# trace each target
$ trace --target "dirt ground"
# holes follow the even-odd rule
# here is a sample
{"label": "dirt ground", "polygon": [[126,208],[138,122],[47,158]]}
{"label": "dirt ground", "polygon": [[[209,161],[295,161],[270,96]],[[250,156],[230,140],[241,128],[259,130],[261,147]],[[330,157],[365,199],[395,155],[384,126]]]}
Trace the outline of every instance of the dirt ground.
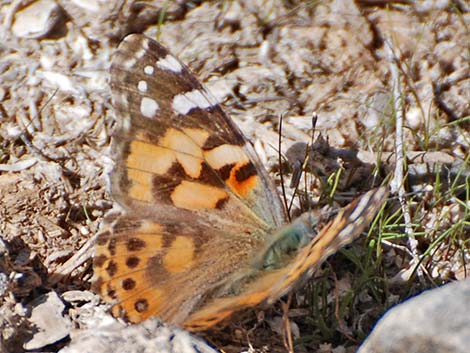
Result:
{"label": "dirt ground", "polygon": [[[37,301],[54,290],[65,304],[62,312],[76,331],[87,325],[81,318],[103,306],[98,297],[90,293],[92,238],[99,228],[103,216],[114,204],[107,192],[107,176],[113,165],[110,144],[114,123],[110,96],[108,71],[114,50],[126,33],[141,32],[160,41],[193,70],[220,102],[252,143],[269,172],[279,185],[278,129],[282,115],[282,155],[286,156],[285,183],[289,184],[291,166],[305,155],[305,145],[312,139],[312,113],[318,115],[314,134],[321,134],[335,149],[360,151],[372,163],[384,155],[382,177],[394,170],[396,141],[396,101],[401,102],[403,109],[403,144],[407,153],[428,153],[429,159],[407,161],[407,168],[414,164],[412,185],[407,183],[408,196],[417,193],[419,197],[412,201],[414,215],[419,214],[420,235],[433,235],[412,250],[406,238],[386,240],[409,251],[422,253],[454,225],[469,217],[468,186],[466,199],[450,198],[436,203],[436,175],[446,174],[439,182],[451,190],[453,175],[468,172],[470,136],[470,5],[463,1],[292,1],[271,0],[245,1],[18,1],[6,0],[0,4],[0,310],[0,350],[41,349],[46,345],[49,351],[56,351],[68,344],[68,335],[57,341],[25,345],[36,332],[28,314]],[[319,329],[294,319],[297,352],[329,352],[338,347],[353,352],[385,308],[376,307],[370,322],[361,327],[343,322],[343,330],[334,330],[332,335],[309,341],[312,336],[319,337]],[[437,249],[427,263],[425,280],[416,279],[421,288],[468,276],[469,246],[468,227],[461,230],[455,241]],[[246,350],[249,341],[256,350],[285,351],[281,336],[272,325],[261,322],[254,335],[248,326],[211,339],[228,352]],[[402,251],[386,245],[384,272],[394,280],[407,273],[411,260],[405,256],[393,257]],[[372,184],[366,177],[342,183],[342,188],[365,188]],[[406,233],[403,220],[388,233]],[[297,316],[313,315],[304,307]],[[310,168],[317,168],[314,156]]]}

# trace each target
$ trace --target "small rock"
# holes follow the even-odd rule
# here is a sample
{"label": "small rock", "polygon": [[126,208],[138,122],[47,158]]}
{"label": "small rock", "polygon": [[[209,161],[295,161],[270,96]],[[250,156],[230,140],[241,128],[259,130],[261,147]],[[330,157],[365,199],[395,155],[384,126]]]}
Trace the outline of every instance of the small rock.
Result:
{"label": "small rock", "polygon": [[15,14],[14,22],[12,26],[12,31],[17,37],[24,38],[34,38],[39,39],[45,37],[53,31],[58,24],[62,22],[64,18],[64,14],[62,10],[54,1],[48,0],[41,0],[32,3],[32,4],[22,9]]}
{"label": "small rock", "polygon": [[400,352],[415,353],[431,352],[438,353],[468,353],[470,345],[470,322],[469,318],[470,308],[470,280],[458,281],[423,293],[393,308],[380,320],[371,334],[359,349],[357,353],[396,353]]}
{"label": "small rock", "polygon": [[31,312],[30,322],[34,325],[37,331],[30,340],[23,345],[23,348],[27,350],[39,349],[46,346],[54,343],[64,338],[69,335],[72,327],[71,321],[68,317],[64,317],[63,313],[65,306],[58,296],[55,292],[50,292],[38,298],[30,304]]}
{"label": "small rock", "polygon": [[79,331],[76,336],[72,335],[72,341],[70,345],[59,352],[62,353],[76,353],[91,352],[110,353],[114,352],[127,353],[135,352],[150,353],[216,353],[217,351],[212,348],[198,337],[193,336],[187,332],[181,329],[168,327],[162,324],[158,319],[154,318],[147,320],[140,324],[127,326],[117,320],[111,318],[109,314],[105,317],[98,321],[94,327],[90,326],[88,330]]}
{"label": "small rock", "polygon": [[66,301],[70,303],[75,302],[91,302],[96,296],[97,295],[89,291],[70,290],[72,291],[69,291],[65,292],[62,294],[62,298]]}
{"label": "small rock", "polygon": [[[284,332],[285,328],[285,322],[282,316],[275,316],[274,318],[267,320],[267,322],[272,330],[278,334],[282,336]],[[293,337],[296,339],[300,338],[300,330],[297,324],[293,321],[289,321],[290,330]]]}
{"label": "small rock", "polygon": [[90,233],[89,229],[87,227],[83,226],[82,225],[79,229],[80,234],[84,236],[88,236]]}

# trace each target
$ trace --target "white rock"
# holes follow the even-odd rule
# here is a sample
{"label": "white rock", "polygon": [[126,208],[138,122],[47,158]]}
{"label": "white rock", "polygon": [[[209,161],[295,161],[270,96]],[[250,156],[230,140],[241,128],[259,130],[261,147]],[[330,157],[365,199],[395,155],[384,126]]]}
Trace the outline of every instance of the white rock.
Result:
{"label": "white rock", "polygon": [[423,293],[389,310],[377,324],[373,331],[357,352],[362,353],[387,353],[398,352],[417,353],[426,352],[445,353],[449,352],[458,353],[467,353],[470,346],[470,323],[468,316],[470,309],[469,295],[470,291],[470,280],[464,280],[446,285]]}
{"label": "white rock", "polygon": [[93,352],[110,353],[115,352],[126,353],[137,352],[148,353],[152,352],[165,353],[216,353],[216,351],[199,338],[183,330],[165,326],[157,319],[153,318],[136,325],[126,326],[107,315],[109,319],[101,318],[93,328],[91,324],[87,330],[81,330],[72,335],[72,343],[67,347],[62,349],[59,353],[74,353]]}
{"label": "white rock", "polygon": [[47,36],[63,18],[64,14],[62,10],[54,1],[47,0],[35,1],[30,5],[22,9],[15,14],[14,21],[12,27],[12,31],[15,36],[22,38],[41,38]]}
{"label": "white rock", "polygon": [[49,292],[49,293],[38,298],[31,304],[32,307],[30,320],[35,326],[37,330],[34,334],[31,340],[27,341],[23,346],[26,350],[38,349],[54,343],[64,338],[69,335],[72,327],[71,320],[67,317],[63,316],[63,313],[65,306],[58,296],[55,292]]}

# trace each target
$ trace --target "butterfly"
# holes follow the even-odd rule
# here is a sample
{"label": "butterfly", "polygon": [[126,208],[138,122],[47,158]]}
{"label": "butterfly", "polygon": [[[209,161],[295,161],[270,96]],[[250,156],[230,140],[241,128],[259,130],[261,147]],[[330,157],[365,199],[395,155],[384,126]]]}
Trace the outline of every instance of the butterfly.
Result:
{"label": "butterfly", "polygon": [[262,304],[270,304],[310,277],[326,258],[357,237],[370,222],[385,201],[388,193],[385,187],[373,189],[343,208],[320,232],[315,232],[316,217],[314,212],[306,212],[291,223],[287,222],[286,212],[274,185],[251,145],[217,102],[190,70],[159,43],[141,34],[131,34],[124,38],[116,52],[110,69],[112,98],[117,122],[113,145],[115,168],[110,177],[111,195],[122,210],[107,217],[96,243],[94,262],[95,277],[93,287],[106,301],[113,302],[112,313],[133,323],[155,316],[191,331],[206,330],[228,318],[234,313]]}

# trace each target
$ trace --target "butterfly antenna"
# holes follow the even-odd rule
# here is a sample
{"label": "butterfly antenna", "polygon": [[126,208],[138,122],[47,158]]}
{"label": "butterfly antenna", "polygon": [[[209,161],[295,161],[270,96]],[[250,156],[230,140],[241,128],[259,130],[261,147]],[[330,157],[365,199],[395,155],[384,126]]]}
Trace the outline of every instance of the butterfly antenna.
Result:
{"label": "butterfly antenna", "polygon": [[318,116],[316,112],[313,112],[312,117],[312,130],[310,143],[306,146],[304,159],[302,164],[299,162],[295,162],[294,169],[290,185],[294,190],[293,195],[291,199],[288,208],[289,213],[292,207],[293,203],[298,191],[298,187],[300,183],[300,179],[302,176],[304,170],[306,170],[310,155],[311,150],[314,142],[314,137]]}
{"label": "butterfly antenna", "polygon": [[282,168],[282,127],[284,114],[281,114],[280,117],[279,121],[278,136],[278,161],[280,173],[280,178],[282,193],[284,205],[287,212],[288,221],[291,222],[290,210],[290,206],[288,206],[288,204],[286,192],[284,182],[284,174]]}
{"label": "butterfly antenna", "polygon": [[318,114],[315,112],[313,112],[312,117],[312,129],[311,140],[310,145],[312,146],[314,141],[314,137],[316,126],[316,125],[318,118]]}

